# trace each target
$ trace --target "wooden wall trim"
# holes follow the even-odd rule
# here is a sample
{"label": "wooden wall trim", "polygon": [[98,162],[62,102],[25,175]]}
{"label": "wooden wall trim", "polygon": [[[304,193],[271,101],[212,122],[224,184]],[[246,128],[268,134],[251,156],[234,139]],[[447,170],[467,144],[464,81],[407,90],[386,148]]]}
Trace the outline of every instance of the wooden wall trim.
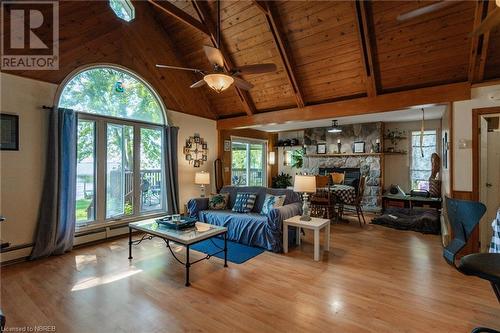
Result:
{"label": "wooden wall trim", "polygon": [[424,88],[401,92],[391,93],[370,97],[365,97],[349,100],[313,105],[302,108],[293,108],[284,110],[261,113],[250,116],[246,116],[223,119],[217,121],[217,127],[220,131],[222,129],[243,128],[261,124],[284,123],[291,121],[304,121],[376,113],[394,111],[418,105],[438,103],[447,103],[453,101],[467,100],[471,99],[471,95],[470,82],[458,83]]}

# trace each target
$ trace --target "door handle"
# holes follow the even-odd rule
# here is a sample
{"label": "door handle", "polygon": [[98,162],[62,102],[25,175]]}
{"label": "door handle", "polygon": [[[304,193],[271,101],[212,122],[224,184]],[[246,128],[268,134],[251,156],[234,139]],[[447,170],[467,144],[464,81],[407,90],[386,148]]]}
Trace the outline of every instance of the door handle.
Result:
{"label": "door handle", "polygon": [[486,183],[486,187],[491,187],[494,186],[490,183]]}

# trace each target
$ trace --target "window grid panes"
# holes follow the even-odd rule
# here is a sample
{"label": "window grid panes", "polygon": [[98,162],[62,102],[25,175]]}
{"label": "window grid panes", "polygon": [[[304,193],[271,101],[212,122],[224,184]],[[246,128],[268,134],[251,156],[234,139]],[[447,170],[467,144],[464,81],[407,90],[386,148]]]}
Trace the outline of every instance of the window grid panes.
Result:
{"label": "window grid panes", "polygon": [[428,180],[431,174],[432,169],[431,160],[431,155],[437,151],[437,130],[428,130],[423,132],[422,140],[421,137],[421,131],[412,131],[411,142],[411,160],[410,175],[411,189],[420,190],[429,190],[429,182]]}
{"label": "window grid panes", "polygon": [[232,185],[239,186],[266,186],[266,163],[265,159],[266,153],[266,143],[258,143],[239,139],[232,142],[232,164],[231,175]]}
{"label": "window grid panes", "polygon": [[76,224],[77,228],[114,222],[124,219],[137,219],[144,215],[159,214],[166,211],[163,178],[163,144],[163,111],[155,95],[143,81],[126,72],[112,68],[97,67],[81,72],[68,82],[60,97],[59,106],[78,110],[78,122],[76,198]]}

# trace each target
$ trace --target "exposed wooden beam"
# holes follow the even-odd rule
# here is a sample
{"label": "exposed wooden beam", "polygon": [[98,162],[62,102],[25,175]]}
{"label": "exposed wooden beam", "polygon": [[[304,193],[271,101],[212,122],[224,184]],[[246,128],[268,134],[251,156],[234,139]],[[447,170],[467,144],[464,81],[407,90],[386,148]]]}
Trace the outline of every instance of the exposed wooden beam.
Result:
{"label": "exposed wooden beam", "polygon": [[[479,64],[478,64],[476,82],[481,82],[485,79],[484,78],[485,67],[487,59],[489,45],[490,39],[490,31],[488,31],[482,35],[483,37],[480,52],[478,56],[479,58]],[[490,13],[495,9],[496,5],[494,1],[489,1],[487,6],[486,14]]]}
{"label": "exposed wooden beam", "polygon": [[158,8],[162,11],[170,15],[192,27],[205,34],[209,35],[209,31],[205,25],[171,3],[167,1],[160,1],[148,0],[149,3]]}
{"label": "exposed wooden beam", "polygon": [[[208,34],[214,47],[218,47],[222,54],[224,59],[226,72],[230,70],[235,67],[233,62],[221,39],[221,45],[217,45],[217,27],[212,21],[210,14],[210,10],[207,2],[203,0],[191,0],[192,4],[198,15],[200,19],[203,23],[209,33]],[[247,91],[240,89],[235,86],[234,87],[247,115],[253,115],[255,112],[255,107],[250,95]]]}
{"label": "exposed wooden beam", "polygon": [[378,91],[374,68],[374,59],[372,45],[372,38],[368,21],[368,15],[366,6],[369,5],[363,1],[357,0],[355,3],[355,9],[358,37],[362,54],[362,60],[364,68],[365,77],[367,89],[367,95],[371,97],[377,95]]}
{"label": "exposed wooden beam", "polygon": [[246,116],[223,119],[217,121],[217,128],[220,130],[225,129],[249,127],[254,125],[278,123],[285,123],[291,121],[306,121],[376,113],[393,111],[420,105],[428,104],[447,103],[453,101],[467,100],[471,98],[471,86],[469,82],[464,82],[399,92],[384,94],[372,97],[366,97],[350,100],[307,106],[303,108],[295,108],[277,111],[261,113],[250,116]]}
{"label": "exposed wooden beam", "polygon": [[[484,46],[486,43],[486,48],[489,41],[489,31],[484,34],[478,35],[471,35],[471,47],[468,72],[468,78],[471,83],[480,81],[483,78],[480,78],[481,59],[483,54]],[[474,17],[473,31],[480,25],[483,20],[487,15],[488,11],[488,0],[477,0],[476,5]],[[483,74],[482,75],[484,78],[484,64],[486,60],[484,57],[482,67]]]}
{"label": "exposed wooden beam", "polygon": [[274,4],[269,1],[254,1],[258,7],[264,14],[269,28],[272,34],[274,43],[279,53],[282,64],[285,69],[287,76],[294,93],[296,101],[298,107],[304,107],[305,103],[294,71],[294,62],[288,47],[285,35],[281,28],[281,23]]}

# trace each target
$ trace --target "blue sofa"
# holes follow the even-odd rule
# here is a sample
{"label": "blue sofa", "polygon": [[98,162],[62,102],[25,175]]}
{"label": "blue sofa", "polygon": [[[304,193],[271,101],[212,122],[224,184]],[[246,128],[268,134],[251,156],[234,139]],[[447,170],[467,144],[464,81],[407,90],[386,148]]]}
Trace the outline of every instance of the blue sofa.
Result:
{"label": "blue sofa", "polygon": [[[251,246],[260,247],[275,252],[282,252],[282,221],[293,216],[302,214],[302,205],[300,195],[288,189],[272,189],[264,187],[245,187],[225,186],[220,193],[229,193],[229,206],[227,210],[208,210],[208,198],[196,198],[189,200],[187,206],[189,216],[197,218],[199,221],[215,225],[224,226],[228,228],[228,240],[237,242]],[[257,194],[255,205],[251,213],[236,213],[231,210],[235,202],[237,192],[248,192]],[[267,193],[274,195],[286,195],[284,206],[273,209],[266,215],[261,215],[260,213]],[[291,243],[295,238],[296,228],[289,228],[289,239]]]}

